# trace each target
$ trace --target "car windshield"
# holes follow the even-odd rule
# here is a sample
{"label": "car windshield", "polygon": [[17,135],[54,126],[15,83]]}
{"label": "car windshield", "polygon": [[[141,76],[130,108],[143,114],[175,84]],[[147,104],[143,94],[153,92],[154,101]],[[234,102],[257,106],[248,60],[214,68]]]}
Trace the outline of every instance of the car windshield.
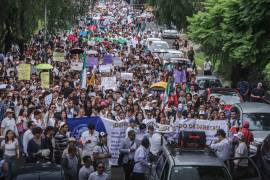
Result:
{"label": "car windshield", "polygon": [[172,169],[170,180],[176,180],[180,179],[189,180],[229,180],[231,179],[227,172],[225,168],[221,167],[203,166],[177,166]]}
{"label": "car windshield", "polygon": [[199,88],[199,90],[204,90],[208,88],[218,88],[222,87],[220,80],[216,79],[200,79],[197,81]]}
{"label": "car windshield", "polygon": [[152,45],[152,49],[169,49],[169,48],[168,44],[164,43],[153,43]]}
{"label": "car windshield", "polygon": [[227,94],[227,92],[223,94],[212,94],[209,96],[214,96],[220,99],[221,102],[222,100],[225,104],[226,105],[231,105],[239,103],[241,103],[241,99],[240,98],[236,93],[232,92],[228,92]]}
{"label": "car windshield", "polygon": [[249,121],[249,129],[255,131],[270,131],[270,113],[247,113],[243,114],[243,119]]}

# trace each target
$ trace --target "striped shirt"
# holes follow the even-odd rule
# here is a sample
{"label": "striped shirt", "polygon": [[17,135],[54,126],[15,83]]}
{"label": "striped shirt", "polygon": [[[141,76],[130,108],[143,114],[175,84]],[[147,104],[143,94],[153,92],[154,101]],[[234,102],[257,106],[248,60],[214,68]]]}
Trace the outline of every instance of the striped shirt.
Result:
{"label": "striped shirt", "polygon": [[62,156],[63,151],[67,148],[68,142],[68,136],[65,134],[63,134],[59,132],[57,132],[55,136],[55,158],[58,160],[60,160]]}

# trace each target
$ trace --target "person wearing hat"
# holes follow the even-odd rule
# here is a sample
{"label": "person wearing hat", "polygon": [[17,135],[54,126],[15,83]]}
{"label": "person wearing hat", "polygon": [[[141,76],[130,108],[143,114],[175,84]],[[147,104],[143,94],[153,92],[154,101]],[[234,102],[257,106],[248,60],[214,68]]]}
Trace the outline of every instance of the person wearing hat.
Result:
{"label": "person wearing hat", "polygon": [[265,95],[265,91],[263,87],[262,83],[258,83],[256,88],[255,88],[251,91],[251,95],[250,95],[252,103],[253,102],[264,102]]}
{"label": "person wearing hat", "polygon": [[68,139],[68,143],[67,148],[63,151],[62,158],[66,156],[68,153],[68,149],[70,146],[74,146],[76,149],[76,156],[80,161],[82,158],[82,152],[81,148],[78,147],[77,144],[78,143],[76,139],[73,137],[69,137]]}
{"label": "person wearing hat", "polygon": [[232,148],[228,138],[226,136],[226,132],[222,129],[218,129],[216,135],[214,136],[218,138],[217,141],[210,145],[211,149],[213,149],[214,150],[216,154],[219,159],[225,162],[226,161],[229,159],[230,159],[231,154],[231,150]]}
{"label": "person wearing hat", "polygon": [[99,134],[95,129],[95,125],[91,123],[88,126],[88,130],[83,132],[81,136],[81,142],[83,146],[83,157],[84,155],[88,155],[92,156],[93,154],[93,153],[95,146],[97,146],[99,139]]}
{"label": "person wearing hat", "polygon": [[111,154],[108,146],[107,145],[107,134],[104,132],[100,132],[99,135],[99,144],[96,146],[95,147],[93,153],[93,158],[95,162],[102,161],[105,165],[106,173],[108,173],[109,175],[110,167],[109,162],[109,158],[111,158]]}
{"label": "person wearing hat", "polygon": [[245,139],[245,143],[247,144],[249,150],[250,143],[254,141],[254,137],[252,132],[249,130],[249,121],[246,120],[243,122],[243,126],[240,131],[241,132],[243,133]]}
{"label": "person wearing hat", "polygon": [[[245,142],[245,138],[243,133],[241,132],[236,133],[238,134],[234,134],[234,139],[237,144],[235,148],[234,154],[234,158],[239,158],[248,157],[248,148]],[[234,165],[234,169],[237,169],[237,172],[246,169],[248,166],[248,159],[237,159],[233,161]]]}
{"label": "person wearing hat", "polygon": [[15,119],[14,120],[13,114],[14,116],[14,112],[11,108],[7,108],[9,109],[6,109],[5,115],[6,117],[2,120],[1,125],[1,135],[4,136],[5,136],[7,131],[10,130],[11,130],[16,134],[14,135],[18,136],[18,132]]}
{"label": "person wearing hat", "polygon": [[54,138],[55,140],[55,148],[54,153],[55,161],[58,163],[62,162],[61,161],[62,156],[63,152],[67,147],[68,143],[68,137],[69,139],[68,132],[68,126],[65,122],[61,122],[60,125],[59,131],[56,133]]}
{"label": "person wearing hat", "polygon": [[126,139],[128,137],[128,133],[131,129],[132,130],[136,131],[136,121],[134,119],[130,119],[128,128],[126,130],[126,137],[125,135]]}

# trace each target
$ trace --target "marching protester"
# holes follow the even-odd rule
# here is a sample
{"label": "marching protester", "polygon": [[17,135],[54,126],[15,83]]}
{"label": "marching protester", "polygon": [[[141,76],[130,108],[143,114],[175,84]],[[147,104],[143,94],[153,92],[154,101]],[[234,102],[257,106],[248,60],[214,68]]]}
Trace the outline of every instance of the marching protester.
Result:
{"label": "marching protester", "polygon": [[95,129],[95,125],[93,124],[89,124],[88,127],[88,131],[83,132],[81,136],[81,141],[83,145],[83,155],[88,155],[86,154],[93,156],[94,148],[97,146],[99,138],[99,134]]}
{"label": "marching protester", "polygon": [[150,145],[148,138],[144,138],[141,143],[140,147],[135,151],[134,160],[135,164],[133,170],[132,176],[132,180],[144,180],[146,179],[145,174],[151,167],[150,168],[150,164],[148,161],[148,149]]}
{"label": "marching protester", "polygon": [[79,172],[79,176],[78,180],[88,180],[89,177],[92,172],[94,172],[93,164],[91,163],[93,163],[91,157],[89,156],[85,156],[84,155],[83,160],[84,165],[80,168]]}
{"label": "marching protester", "polygon": [[68,144],[68,138],[69,138],[67,133],[68,131],[68,125],[64,123],[61,123],[60,126],[59,130],[55,135],[54,137],[55,141],[54,157],[56,162],[59,163],[61,162],[61,159],[63,152],[67,146]]}
{"label": "marching protester", "polygon": [[74,146],[70,146],[68,149],[68,154],[64,156],[61,164],[64,171],[65,180],[77,180],[78,178],[78,169],[80,164],[79,160],[76,156],[76,148]]}
{"label": "marching protester", "polygon": [[88,179],[89,180],[109,180],[109,178],[108,173],[107,175],[104,171],[105,167],[103,162],[98,162],[97,165],[96,169],[97,169],[95,172],[91,173]]}
{"label": "marching protester", "polygon": [[118,164],[123,165],[123,169],[125,174],[125,178],[126,180],[130,180],[131,178],[131,174],[133,170],[134,162],[134,155],[136,150],[138,146],[135,139],[136,137],[136,133],[134,130],[130,130],[128,133],[128,138],[124,138],[126,139],[122,142],[121,143],[119,153],[120,151],[118,162]]}

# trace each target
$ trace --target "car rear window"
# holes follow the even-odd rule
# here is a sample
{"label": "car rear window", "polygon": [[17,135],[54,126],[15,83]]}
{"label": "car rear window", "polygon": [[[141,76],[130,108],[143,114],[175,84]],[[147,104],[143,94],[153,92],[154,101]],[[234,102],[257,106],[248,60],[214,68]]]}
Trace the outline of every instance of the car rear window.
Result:
{"label": "car rear window", "polygon": [[177,166],[172,169],[170,180],[177,180],[181,179],[186,180],[229,180],[231,179],[229,175],[227,170],[223,167],[205,166]]}

